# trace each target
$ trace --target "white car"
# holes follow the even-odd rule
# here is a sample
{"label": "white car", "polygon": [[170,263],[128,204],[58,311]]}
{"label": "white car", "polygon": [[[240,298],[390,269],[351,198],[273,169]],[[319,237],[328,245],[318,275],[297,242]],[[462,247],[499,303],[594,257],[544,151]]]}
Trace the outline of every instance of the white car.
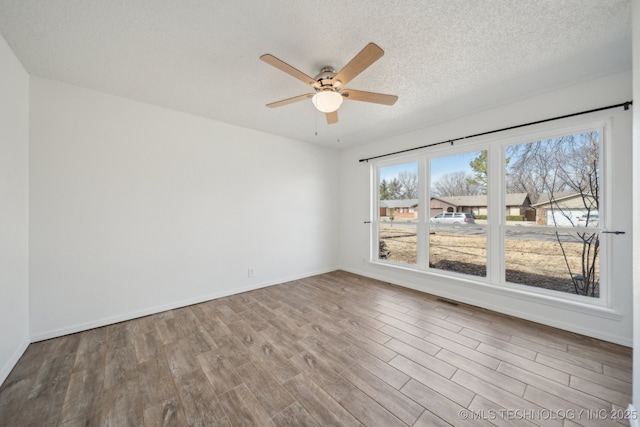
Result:
{"label": "white car", "polygon": [[577,222],[577,226],[580,227],[597,227],[599,224],[599,215],[596,211],[595,213],[585,214],[578,218]]}
{"label": "white car", "polygon": [[430,219],[430,223],[453,224],[474,224],[475,222],[473,215],[468,213],[458,212],[445,212],[436,215]]}

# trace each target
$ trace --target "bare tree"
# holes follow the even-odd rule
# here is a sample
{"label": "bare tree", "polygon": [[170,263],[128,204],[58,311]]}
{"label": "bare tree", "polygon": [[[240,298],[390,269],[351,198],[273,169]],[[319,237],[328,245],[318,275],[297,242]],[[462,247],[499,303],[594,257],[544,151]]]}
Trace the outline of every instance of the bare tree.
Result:
{"label": "bare tree", "polygon": [[401,190],[399,198],[404,199],[413,199],[418,197],[418,177],[417,173],[408,171],[404,171],[399,173],[397,179],[400,184]]}
{"label": "bare tree", "polygon": [[512,193],[525,192],[530,195],[532,203],[536,203],[539,196],[544,193],[555,193],[569,190],[565,182],[557,176],[558,164],[564,160],[556,148],[563,146],[567,137],[562,137],[509,146],[506,153],[512,161],[508,164],[507,173],[507,191]]}
{"label": "bare tree", "polygon": [[380,200],[388,200],[413,199],[418,197],[418,177],[416,172],[404,171],[397,176],[389,180],[384,179],[380,182],[379,186]]}
{"label": "bare tree", "polygon": [[[599,132],[589,132],[562,138],[562,145],[557,146],[557,173],[567,189],[580,195],[581,205],[587,213],[585,225],[589,226],[593,214],[598,214],[600,197],[599,178]],[[594,297],[598,294],[599,277],[596,270],[599,252],[599,232],[577,232],[576,234],[582,243],[581,266],[581,274],[575,274],[571,270],[562,242],[558,238],[576,293]],[[567,216],[563,209],[561,209],[562,215]]]}
{"label": "bare tree", "polygon": [[[599,178],[599,132],[594,131],[517,145],[509,147],[508,153],[513,160],[508,169],[508,181],[511,189],[539,195],[544,193],[548,195],[553,219],[562,217],[572,225],[577,227],[572,212],[578,208],[586,212],[586,226],[594,224],[594,216],[598,214],[600,197]],[[599,278],[597,268],[599,252],[599,234],[597,230],[581,231],[574,233],[561,232],[557,230],[555,234],[576,294],[596,297],[599,293]],[[579,271],[572,267],[565,247],[573,241],[581,242],[582,250]],[[569,206],[559,200],[561,191],[563,196],[568,192],[579,197],[580,204]],[[569,239],[570,234],[575,238]]]}
{"label": "bare tree", "polygon": [[482,194],[482,190],[480,186],[472,182],[473,180],[473,176],[467,172],[461,171],[444,174],[432,184],[431,191],[433,195],[442,197],[449,196],[457,196],[478,195]]}
{"label": "bare tree", "polygon": [[399,180],[398,178],[393,178],[389,183],[388,185],[389,199],[401,199],[402,197],[402,185]]}

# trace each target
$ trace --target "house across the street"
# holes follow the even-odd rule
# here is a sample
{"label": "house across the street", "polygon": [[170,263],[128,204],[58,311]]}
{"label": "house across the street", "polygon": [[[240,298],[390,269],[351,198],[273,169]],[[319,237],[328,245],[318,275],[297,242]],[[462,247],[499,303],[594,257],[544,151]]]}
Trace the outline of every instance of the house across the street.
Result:
{"label": "house across the street", "polygon": [[[476,216],[487,215],[487,195],[474,195],[472,196],[460,196],[432,197],[430,201],[430,211],[429,216],[432,217],[443,212],[459,212],[470,213]],[[399,200],[380,200],[380,217],[389,217],[393,216],[397,218],[410,219],[418,219],[418,199],[401,199]],[[535,221],[535,212],[531,207],[531,202],[528,193],[512,193],[506,195],[505,206],[507,216],[521,216],[526,220]]]}
{"label": "house across the street", "polygon": [[580,217],[589,212],[597,212],[597,205],[594,197],[587,194],[571,192],[560,192],[556,193],[547,193],[540,195],[539,200],[531,206],[535,209],[536,215],[536,221],[538,225],[563,226],[576,226]]}
{"label": "house across the street", "polygon": [[380,200],[380,217],[396,217],[406,219],[418,219],[418,199],[400,199],[398,200]]}
{"label": "house across the street", "polygon": [[[487,195],[474,195],[472,196],[458,196],[432,197],[430,205],[430,216],[432,217],[443,212],[459,212],[470,213],[476,216],[488,214],[488,208]],[[531,202],[528,193],[512,193],[506,194],[505,205],[507,216],[523,216],[525,220],[534,220],[534,212],[531,208]]]}

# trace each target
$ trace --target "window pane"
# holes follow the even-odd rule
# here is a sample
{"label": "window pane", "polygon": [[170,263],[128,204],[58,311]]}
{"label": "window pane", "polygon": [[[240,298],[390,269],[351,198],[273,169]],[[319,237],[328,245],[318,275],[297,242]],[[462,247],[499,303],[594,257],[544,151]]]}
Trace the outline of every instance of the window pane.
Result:
{"label": "window pane", "polygon": [[[515,202],[515,195],[527,194],[531,203],[530,209],[523,205],[524,219],[534,219],[519,224],[538,226],[528,231],[507,229],[505,237],[506,259],[506,281],[592,297],[599,297],[600,278],[599,274],[600,250],[599,239],[599,207],[601,198],[600,167],[601,136],[599,131],[589,131],[509,146],[506,149],[507,162],[505,167],[507,187],[505,196],[507,215]],[[509,221],[515,219],[507,216],[507,225],[514,224]],[[543,231],[540,227],[548,228],[549,232]]]}
{"label": "window pane", "polygon": [[379,207],[378,230],[379,258],[391,261],[415,265],[417,261],[417,231],[418,209],[418,162],[411,162],[398,165],[383,167],[379,168]]}
{"label": "window pane", "polygon": [[[506,150],[507,160],[506,170],[507,184],[505,200],[507,201],[507,215],[514,214],[519,210],[523,218],[535,222],[537,226],[560,227],[595,226],[599,223],[600,181],[599,159],[600,147],[600,131],[590,131],[581,133],[508,146]],[[506,219],[516,220],[515,216]]]}
{"label": "window pane", "polygon": [[482,277],[486,277],[486,232],[485,227],[438,224],[433,224],[430,231],[429,240],[429,267],[445,271],[449,271]]}
{"label": "window pane", "polygon": [[432,159],[430,165],[430,182],[429,259],[429,267],[441,270],[486,277],[487,242],[485,225],[487,221],[487,151],[483,150]]}
{"label": "window pane", "polygon": [[483,150],[432,159],[430,163],[430,219],[441,213],[454,212],[464,212],[473,214],[476,219],[486,219],[487,215],[487,151]]}
{"label": "window pane", "polygon": [[599,236],[597,232],[578,233],[565,231],[551,232],[532,232],[516,230],[507,230],[506,235],[506,280],[510,282],[575,294],[595,297],[599,297],[599,285],[600,281],[599,262],[600,258],[599,247]]}

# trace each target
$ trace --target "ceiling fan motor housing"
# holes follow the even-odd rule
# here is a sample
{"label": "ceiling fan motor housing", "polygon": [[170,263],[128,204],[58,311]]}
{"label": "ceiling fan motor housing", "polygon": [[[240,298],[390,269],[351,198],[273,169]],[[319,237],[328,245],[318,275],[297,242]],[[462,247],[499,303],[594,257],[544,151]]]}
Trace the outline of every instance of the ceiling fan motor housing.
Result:
{"label": "ceiling fan motor housing", "polygon": [[320,91],[330,90],[337,91],[340,85],[338,80],[337,82],[332,79],[335,77],[336,73],[333,67],[327,66],[322,68],[320,73],[313,78],[319,83],[319,86],[315,86],[315,90],[319,92]]}

